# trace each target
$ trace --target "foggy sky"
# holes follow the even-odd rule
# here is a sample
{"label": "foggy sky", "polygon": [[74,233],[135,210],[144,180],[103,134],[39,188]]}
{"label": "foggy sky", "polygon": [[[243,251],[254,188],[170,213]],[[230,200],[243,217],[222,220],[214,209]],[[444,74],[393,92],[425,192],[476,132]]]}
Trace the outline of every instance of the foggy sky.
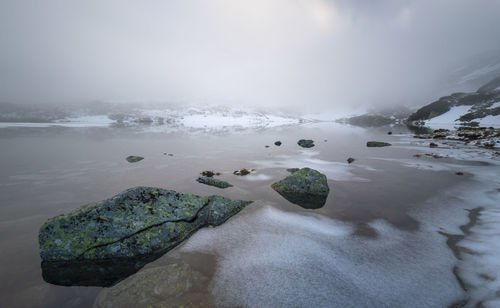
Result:
{"label": "foggy sky", "polygon": [[55,0],[2,0],[0,6],[0,101],[40,103],[47,102],[67,103],[97,100],[119,102],[170,102],[224,104],[291,108],[299,110],[334,110],[344,106],[399,104],[422,104],[439,92],[439,82],[460,60],[488,50],[500,49],[500,0],[381,0],[186,0],[172,1],[150,0],[87,0],[83,1]]}

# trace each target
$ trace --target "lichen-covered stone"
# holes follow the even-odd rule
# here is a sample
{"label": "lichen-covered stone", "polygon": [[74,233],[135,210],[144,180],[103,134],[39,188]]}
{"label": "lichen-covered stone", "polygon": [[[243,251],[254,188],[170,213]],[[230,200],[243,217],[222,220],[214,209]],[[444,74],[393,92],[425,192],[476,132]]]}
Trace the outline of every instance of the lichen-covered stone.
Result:
{"label": "lichen-covered stone", "polygon": [[367,147],[382,147],[391,146],[391,144],[386,142],[372,141],[368,141],[367,143]]}
{"label": "lichen-covered stone", "polygon": [[[148,187],[135,187],[127,190],[110,199],[90,204],[76,210],[68,214],[55,217],[49,220],[41,227],[39,235],[40,255],[42,259],[47,261],[80,260],[98,260],[114,258],[129,258],[161,252],[165,252],[173,248],[200,228],[210,225],[219,225],[214,222],[223,222],[249,204],[251,201],[234,200],[217,196],[204,197],[186,193],[179,193],[174,191]],[[212,216],[220,217],[212,220]]]}
{"label": "lichen-covered stone", "polygon": [[129,156],[125,158],[127,159],[126,160],[130,163],[134,163],[140,161],[144,159],[144,157],[138,156]]}
{"label": "lichen-covered stone", "polygon": [[307,168],[303,168],[282,180],[272,184],[271,187],[289,201],[300,206],[313,209],[322,207],[325,203],[329,193],[329,189],[326,176],[323,174],[313,169]]}
{"label": "lichen-covered stone", "polygon": [[199,177],[196,181],[200,183],[208,185],[213,186],[224,189],[225,188],[232,187],[233,185],[225,181],[217,179],[211,177],[207,177],[203,176],[204,177]]}
{"label": "lichen-covered stone", "polygon": [[301,139],[296,143],[300,146],[304,148],[309,148],[314,147],[314,141],[312,140]]}

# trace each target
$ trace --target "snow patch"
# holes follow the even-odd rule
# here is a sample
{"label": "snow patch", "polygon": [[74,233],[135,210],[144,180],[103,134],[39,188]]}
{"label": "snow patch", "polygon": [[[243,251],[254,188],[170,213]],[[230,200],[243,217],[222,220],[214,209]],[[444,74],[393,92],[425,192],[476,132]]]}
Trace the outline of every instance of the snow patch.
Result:
{"label": "snow patch", "polygon": [[425,125],[434,128],[452,128],[457,125],[456,121],[463,115],[467,113],[472,106],[453,106],[449,111],[445,113],[425,121]]}
{"label": "snow patch", "polygon": [[460,298],[462,293],[452,273],[449,261],[454,257],[445,245],[442,237],[433,230],[424,230],[413,233],[399,230],[382,221],[371,222],[370,226],[375,229],[379,236],[372,239],[352,235],[354,230],[351,225],[316,214],[291,213],[282,211],[262,203],[257,202],[221,226],[199,230],[181,247],[181,251],[201,251],[217,254],[218,260],[215,277],[211,284],[212,291],[216,298],[216,304],[222,306],[261,307],[444,307]]}
{"label": "snow patch", "polygon": [[485,117],[477,120],[480,124],[480,126],[485,126],[500,127],[500,115],[494,115],[496,116],[490,115],[489,115]]}

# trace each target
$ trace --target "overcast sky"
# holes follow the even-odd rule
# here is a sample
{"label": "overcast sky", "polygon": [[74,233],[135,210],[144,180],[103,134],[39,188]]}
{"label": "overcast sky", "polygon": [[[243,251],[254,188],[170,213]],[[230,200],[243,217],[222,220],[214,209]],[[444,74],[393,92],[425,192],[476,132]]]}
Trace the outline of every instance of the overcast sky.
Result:
{"label": "overcast sky", "polygon": [[179,102],[225,104],[327,110],[362,104],[418,104],[436,93],[436,84],[457,61],[485,51],[500,48],[500,1],[496,0],[275,0],[135,0],[43,0],[1,0],[0,8],[0,102],[53,102],[66,103],[96,100],[134,102]]}

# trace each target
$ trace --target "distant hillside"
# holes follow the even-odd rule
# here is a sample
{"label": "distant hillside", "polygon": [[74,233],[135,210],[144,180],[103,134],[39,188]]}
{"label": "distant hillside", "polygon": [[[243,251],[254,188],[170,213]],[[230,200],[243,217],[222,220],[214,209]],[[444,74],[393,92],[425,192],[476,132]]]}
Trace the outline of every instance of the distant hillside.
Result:
{"label": "distant hillside", "polygon": [[448,125],[500,125],[500,75],[482,86],[476,92],[468,93],[455,93],[444,97],[421,108],[408,117],[408,121],[415,124],[431,126]]}

